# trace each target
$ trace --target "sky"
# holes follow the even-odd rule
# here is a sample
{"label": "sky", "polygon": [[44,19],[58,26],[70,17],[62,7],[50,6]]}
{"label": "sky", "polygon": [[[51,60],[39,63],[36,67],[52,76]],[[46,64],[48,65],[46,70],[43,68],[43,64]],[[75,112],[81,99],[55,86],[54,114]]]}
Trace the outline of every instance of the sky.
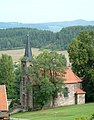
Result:
{"label": "sky", "polygon": [[90,21],[94,20],[94,0],[0,0],[0,22],[13,22],[30,23],[37,23],[54,22],[69,21],[78,19],[82,19]]}

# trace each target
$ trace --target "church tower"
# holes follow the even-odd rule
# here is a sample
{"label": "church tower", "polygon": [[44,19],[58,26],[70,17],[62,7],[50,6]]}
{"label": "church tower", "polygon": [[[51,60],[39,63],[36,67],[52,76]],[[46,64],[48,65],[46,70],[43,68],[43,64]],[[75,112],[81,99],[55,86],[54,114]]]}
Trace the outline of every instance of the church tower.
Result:
{"label": "church tower", "polygon": [[22,73],[21,74],[20,89],[20,99],[21,107],[22,105],[23,109],[28,110],[29,109],[33,109],[33,100],[32,93],[32,89],[30,90],[27,89],[27,85],[28,85],[30,81],[29,81],[26,71],[28,66],[30,66],[30,60],[32,59],[32,55],[31,46],[29,39],[29,34],[27,35],[26,44],[24,57],[21,62],[21,69]]}

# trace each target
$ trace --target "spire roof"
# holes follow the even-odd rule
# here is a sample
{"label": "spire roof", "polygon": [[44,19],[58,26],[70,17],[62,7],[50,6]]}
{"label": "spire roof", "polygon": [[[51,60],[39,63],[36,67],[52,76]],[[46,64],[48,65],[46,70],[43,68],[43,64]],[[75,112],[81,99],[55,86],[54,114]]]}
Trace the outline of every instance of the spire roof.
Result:
{"label": "spire roof", "polygon": [[30,45],[29,36],[29,32],[27,35],[26,44],[24,57],[32,58],[32,57],[31,44]]}

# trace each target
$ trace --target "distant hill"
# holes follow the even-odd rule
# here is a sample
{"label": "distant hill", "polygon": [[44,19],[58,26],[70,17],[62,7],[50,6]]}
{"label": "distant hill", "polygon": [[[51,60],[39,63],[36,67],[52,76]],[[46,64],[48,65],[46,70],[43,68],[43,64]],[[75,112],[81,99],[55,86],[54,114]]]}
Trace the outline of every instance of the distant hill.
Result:
{"label": "distant hill", "polygon": [[42,30],[47,30],[55,32],[57,32],[61,30],[63,28],[71,26],[85,26],[89,25],[94,26],[94,21],[88,21],[79,19],[79,20],[70,21],[58,22],[52,22],[44,23],[30,24],[32,23],[28,24],[24,23],[12,22],[0,22],[0,29],[13,28],[36,28]]}

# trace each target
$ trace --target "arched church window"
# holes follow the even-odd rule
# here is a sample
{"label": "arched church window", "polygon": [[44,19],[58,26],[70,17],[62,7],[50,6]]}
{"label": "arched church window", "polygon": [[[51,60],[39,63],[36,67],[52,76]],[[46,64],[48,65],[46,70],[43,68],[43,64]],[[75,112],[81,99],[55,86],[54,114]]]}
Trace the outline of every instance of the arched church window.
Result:
{"label": "arched church window", "polygon": [[63,93],[64,93],[64,97],[68,97],[68,93],[69,93],[68,87],[65,87]]}

